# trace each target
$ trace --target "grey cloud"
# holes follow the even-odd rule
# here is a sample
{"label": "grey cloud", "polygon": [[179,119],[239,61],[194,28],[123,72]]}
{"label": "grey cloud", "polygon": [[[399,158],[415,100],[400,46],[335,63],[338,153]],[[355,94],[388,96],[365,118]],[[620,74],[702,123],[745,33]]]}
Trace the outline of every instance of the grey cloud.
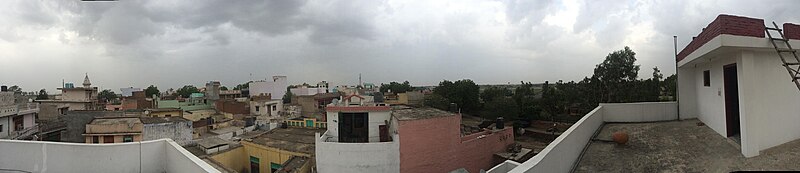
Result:
{"label": "grey cloud", "polygon": [[49,5],[41,3],[48,3],[50,2],[32,1],[18,1],[15,11],[19,14],[17,14],[20,18],[20,20],[28,22],[34,24],[44,26],[49,26],[55,23],[57,20],[55,15],[49,12]]}
{"label": "grey cloud", "polygon": [[[763,18],[767,20],[800,22],[799,13],[792,13],[794,7],[799,6],[798,1],[772,1],[768,3],[744,1],[581,1],[575,24],[569,28],[544,23],[543,19],[564,9],[564,2],[515,0],[485,1],[371,1],[319,0],[217,1],[207,0],[185,1],[180,0],[144,1],[127,1],[92,3],[73,1],[16,1],[9,7],[0,7],[0,49],[13,51],[0,52],[0,59],[10,58],[24,64],[54,61],[69,64],[50,68],[62,71],[89,70],[90,76],[97,76],[96,84],[109,88],[155,84],[162,88],[173,88],[188,84],[200,85],[205,80],[221,80],[228,85],[250,80],[249,73],[253,73],[254,78],[264,78],[270,75],[288,75],[292,83],[312,82],[326,80],[341,84],[356,81],[358,72],[376,83],[392,80],[409,80],[415,84],[434,84],[443,79],[471,78],[480,83],[557,80],[577,80],[591,74],[591,69],[611,51],[620,49],[625,39],[639,36],[629,34],[633,26],[652,23],[655,34],[631,44],[644,67],[642,76],[649,76],[651,66],[672,67],[671,36],[676,34],[685,39],[695,35],[720,12]],[[0,78],[26,84],[31,76],[16,77],[10,73],[22,69],[0,65]],[[44,79],[30,82],[34,85],[49,86],[71,76],[37,73]],[[76,59],[93,60],[91,64],[77,63]],[[31,51],[32,46],[44,47],[44,51]],[[20,40],[32,40],[22,44],[14,44]],[[355,64],[359,68],[343,68]]]}
{"label": "grey cloud", "polygon": [[609,15],[622,12],[623,8],[628,5],[625,1],[605,0],[585,0],[587,1],[582,1],[580,10],[577,17],[576,22],[573,29],[575,33],[582,32],[587,29],[593,26],[599,22],[606,22]]}
{"label": "grey cloud", "polygon": [[551,12],[549,9],[554,5],[555,1],[549,0],[542,0],[540,1],[536,0],[532,1],[528,0],[505,0],[503,2],[506,8],[505,13],[508,19],[513,23],[518,23],[524,20],[525,21],[531,23],[540,23],[543,18]]}
{"label": "grey cloud", "polygon": [[223,33],[216,33],[212,35],[212,39],[217,43],[221,45],[228,45],[230,43],[230,39],[229,36]]}

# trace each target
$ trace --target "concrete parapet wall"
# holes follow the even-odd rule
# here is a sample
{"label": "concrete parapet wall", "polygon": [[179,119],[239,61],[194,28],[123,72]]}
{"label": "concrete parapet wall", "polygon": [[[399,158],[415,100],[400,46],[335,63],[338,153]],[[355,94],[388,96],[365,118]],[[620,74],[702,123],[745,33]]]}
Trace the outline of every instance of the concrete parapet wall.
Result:
{"label": "concrete parapet wall", "polygon": [[647,122],[662,121],[677,120],[678,117],[677,102],[641,102],[639,103],[601,103],[603,114],[603,122]]}
{"label": "concrete parapet wall", "polygon": [[171,140],[164,139],[152,141],[116,144],[84,144],[49,142],[31,141],[0,140],[0,164],[0,168],[11,170],[17,170],[27,172],[132,172],[220,172],[187,151]]}

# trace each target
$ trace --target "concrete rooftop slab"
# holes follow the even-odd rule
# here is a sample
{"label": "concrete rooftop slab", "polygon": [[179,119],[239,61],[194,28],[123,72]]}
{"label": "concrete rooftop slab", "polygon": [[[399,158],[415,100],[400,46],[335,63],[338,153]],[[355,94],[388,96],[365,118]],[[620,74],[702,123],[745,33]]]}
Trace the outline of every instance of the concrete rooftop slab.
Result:
{"label": "concrete rooftop slab", "polygon": [[699,120],[685,120],[668,122],[617,124],[613,123],[604,125],[596,138],[603,140],[611,140],[611,133],[622,130],[629,133],[629,142],[625,145],[619,145],[610,142],[592,141],[585,151],[576,168],[575,172],[728,172],[742,170],[800,170],[800,164],[796,161],[800,160],[800,139],[762,151],[760,156],[745,158],[735,144],[706,126],[698,126]]}

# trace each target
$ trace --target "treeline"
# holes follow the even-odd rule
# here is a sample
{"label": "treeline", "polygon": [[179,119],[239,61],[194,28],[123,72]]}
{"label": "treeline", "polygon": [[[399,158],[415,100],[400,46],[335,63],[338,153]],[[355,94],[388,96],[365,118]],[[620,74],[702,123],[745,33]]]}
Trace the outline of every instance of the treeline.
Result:
{"label": "treeline", "polygon": [[528,82],[522,82],[513,89],[498,87],[485,88],[481,93],[479,86],[469,79],[460,80],[453,82],[447,80],[440,82],[431,95],[426,96],[425,101],[426,105],[446,110],[456,107],[462,112],[490,119],[501,117],[512,120],[530,120],[534,119],[572,121],[577,120],[580,116],[570,118],[568,114],[575,114],[582,115],[592,110],[600,103],[649,102],[674,100],[676,92],[676,76],[674,75],[664,78],[660,71],[657,67],[653,68],[652,76],[646,79],[639,79],[640,66],[635,64],[635,54],[629,47],[607,54],[604,61],[595,66],[593,75],[582,80],[565,82],[561,81],[553,83],[546,81],[542,84],[538,85]]}

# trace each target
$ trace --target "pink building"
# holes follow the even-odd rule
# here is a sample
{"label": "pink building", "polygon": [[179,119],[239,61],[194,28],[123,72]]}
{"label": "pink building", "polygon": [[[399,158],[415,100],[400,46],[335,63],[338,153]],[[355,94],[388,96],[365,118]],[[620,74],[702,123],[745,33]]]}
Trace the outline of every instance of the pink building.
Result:
{"label": "pink building", "polygon": [[[503,152],[514,143],[513,128],[494,129],[466,135],[461,133],[461,114],[454,114],[439,110],[434,111],[446,113],[444,116],[420,119],[409,116],[398,116],[399,124],[398,130],[400,135],[400,172],[449,172],[463,167],[470,172],[480,172],[480,170],[487,170],[503,160],[495,160],[494,154]],[[408,112],[408,114],[415,114],[421,111],[431,111],[429,110],[395,110],[395,115],[399,112]],[[410,108],[414,109],[424,109],[422,108]]]}

